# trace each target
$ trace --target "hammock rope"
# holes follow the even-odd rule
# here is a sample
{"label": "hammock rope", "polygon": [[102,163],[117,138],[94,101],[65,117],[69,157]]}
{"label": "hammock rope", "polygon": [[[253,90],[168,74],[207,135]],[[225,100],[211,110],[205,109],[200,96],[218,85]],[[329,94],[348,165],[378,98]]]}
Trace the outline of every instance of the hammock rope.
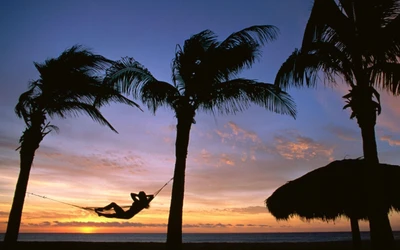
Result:
{"label": "hammock rope", "polygon": [[[50,200],[56,202],[71,206],[85,210],[92,211],[93,211],[97,208],[100,208],[98,207],[85,207],[70,203],[65,202],[47,197],[48,196],[39,195],[34,193],[28,192],[26,192],[27,194]],[[173,177],[167,182],[159,189],[153,194],[153,200],[164,188],[164,187],[168,185],[173,179]],[[131,207],[130,205],[125,205],[127,206],[120,206],[124,208]]]}
{"label": "hammock rope", "polygon": [[162,187],[153,194],[154,195],[154,199],[158,194],[159,193],[163,190],[163,188],[169,184],[173,179],[173,176],[169,181],[165,183]]}
{"label": "hammock rope", "polygon": [[27,192],[27,194],[39,197],[41,198],[50,200],[56,202],[61,203],[63,204],[72,206],[78,208],[86,210],[90,210],[91,211],[95,209],[97,207],[87,207],[79,206],[74,204],[61,201],[50,198],[46,196],[35,194],[36,193]]}

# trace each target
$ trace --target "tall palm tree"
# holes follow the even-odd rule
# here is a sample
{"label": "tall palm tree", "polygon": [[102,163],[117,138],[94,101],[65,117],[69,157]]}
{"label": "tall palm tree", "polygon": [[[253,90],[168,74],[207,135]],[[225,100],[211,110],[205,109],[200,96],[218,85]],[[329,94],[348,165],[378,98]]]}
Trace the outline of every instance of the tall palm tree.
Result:
{"label": "tall palm tree", "polygon": [[177,120],[177,131],[175,149],[176,160],[168,225],[167,244],[168,249],[180,249],[182,245],[182,213],[184,198],[185,171],[191,125],[195,123],[196,112],[200,110],[212,113],[231,114],[245,110],[253,103],[277,113],[290,115],[294,117],[296,113],[295,105],[290,96],[274,85],[238,77],[239,73],[246,68],[250,68],[255,61],[260,57],[260,49],[264,43],[275,39],[277,35],[277,27],[266,25],[262,26],[252,26],[232,34],[222,42],[217,41],[216,35],[211,30],[205,30],[190,37],[181,48],[178,44],[172,64],[172,84],[157,80],[143,65],[131,58],[125,58],[108,70],[109,82],[118,84],[123,92],[132,94],[134,98],[139,99],[154,113],[161,106],[170,107],[175,113]]}
{"label": "tall palm tree", "polygon": [[24,201],[32,163],[33,163],[35,152],[39,147],[40,143],[48,133],[57,128],[49,123],[49,118],[58,117],[65,118],[69,116],[75,116],[81,113],[88,115],[95,121],[107,126],[115,132],[117,132],[99,111],[99,107],[112,101],[120,102],[138,107],[137,104],[121,95],[116,88],[112,88],[107,85],[102,83],[103,78],[100,73],[112,64],[113,62],[99,55],[94,54],[88,50],[80,46],[73,46],[62,53],[58,58],[46,60],[44,63],[34,63],[34,64],[40,75],[39,79],[30,83],[27,91],[21,94],[15,109],[17,115],[24,120],[26,127],[20,139],[20,171],[8,222],[7,229],[4,240],[7,245],[11,245],[17,241]]}
{"label": "tall palm tree", "polygon": [[[350,92],[344,97],[348,103],[343,108],[350,108],[352,112],[350,118],[355,117],[361,130],[363,145],[364,158],[368,162],[370,189],[369,215],[371,235],[371,239],[375,249],[385,246],[393,246],[393,236],[387,214],[379,206],[380,202],[379,191],[382,187],[381,178],[376,170],[379,162],[375,134],[375,127],[377,116],[381,111],[380,98],[377,89],[383,89],[395,95],[400,94],[400,0],[315,0],[304,34],[301,48],[294,51],[282,65],[276,76],[275,84],[285,89],[291,86],[298,87],[315,87],[319,81],[319,75],[323,74],[325,84],[335,83],[340,79],[350,87]],[[351,222],[357,227],[357,222]]]}

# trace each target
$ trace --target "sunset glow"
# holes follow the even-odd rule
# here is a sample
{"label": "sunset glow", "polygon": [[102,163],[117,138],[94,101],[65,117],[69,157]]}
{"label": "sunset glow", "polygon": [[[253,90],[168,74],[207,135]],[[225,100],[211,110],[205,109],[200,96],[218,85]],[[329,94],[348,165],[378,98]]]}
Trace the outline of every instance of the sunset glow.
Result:
{"label": "sunset glow", "polygon": [[[81,44],[106,57],[115,60],[125,56],[132,56],[148,68],[157,79],[171,82],[171,62],[177,44],[181,44],[192,35],[206,29],[214,31],[222,40],[231,33],[252,25],[269,24],[277,26],[281,30],[277,41],[267,44],[263,50],[262,60],[243,73],[245,77],[273,83],[277,70],[294,49],[301,45],[301,39],[311,7],[310,0],[264,1],[253,0],[243,1],[72,1],[10,1],[0,10],[2,37],[0,45],[4,49],[0,74],[0,234],[5,232],[19,172],[19,139],[24,128],[24,122],[16,117],[14,108],[20,94],[25,91],[28,83],[39,76],[32,61],[40,62],[59,55],[65,49],[75,44]],[[297,104],[298,116],[296,120],[288,116],[278,115],[254,106],[236,115],[220,116],[198,111],[191,132],[187,162],[183,224],[183,233],[351,231],[347,217],[334,222],[303,221],[296,217],[286,221],[277,221],[268,211],[264,202],[278,187],[332,161],[363,156],[360,130],[355,120],[349,120],[349,110],[341,110],[345,103],[341,97],[349,90],[341,82],[336,88],[324,88],[322,83],[317,89],[294,89],[289,91]],[[113,202],[122,205],[131,205],[130,193],[144,190],[148,195],[155,192],[174,176],[176,120],[171,110],[162,108],[154,115],[139,102],[144,111],[118,104],[112,104],[101,109],[104,115],[117,130],[118,134],[84,116],[52,120],[52,124],[59,126],[60,132],[47,135],[36,152],[27,191],[40,196],[26,194],[20,232],[93,233],[166,233],[171,195],[171,182],[153,200],[149,209],[145,209],[130,220],[108,219],[78,207],[101,207]],[[381,162],[400,166],[400,111],[399,100],[381,91],[382,111],[376,126],[376,138]],[[400,213],[389,213],[393,231],[400,230]],[[369,230],[368,223],[363,221],[359,223],[362,231]]]}

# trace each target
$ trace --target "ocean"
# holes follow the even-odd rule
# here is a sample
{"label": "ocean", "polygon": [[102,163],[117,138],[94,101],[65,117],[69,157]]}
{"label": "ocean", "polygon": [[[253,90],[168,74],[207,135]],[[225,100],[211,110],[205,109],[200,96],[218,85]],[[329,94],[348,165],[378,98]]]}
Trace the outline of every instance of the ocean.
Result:
{"label": "ocean", "polygon": [[[317,242],[340,241],[351,241],[351,232],[310,232],[308,233],[189,233],[183,234],[183,242],[188,243],[262,243],[297,242]],[[156,233],[136,233],[110,234],[104,233],[100,234],[96,233],[91,234],[69,233],[20,233],[18,240],[21,241],[63,241],[86,242],[166,242],[166,234],[162,233],[158,234]],[[362,232],[361,236],[363,240],[369,240],[369,232]],[[393,232],[393,233],[396,240],[400,240],[400,231]],[[4,240],[4,233],[0,235],[0,240]]]}

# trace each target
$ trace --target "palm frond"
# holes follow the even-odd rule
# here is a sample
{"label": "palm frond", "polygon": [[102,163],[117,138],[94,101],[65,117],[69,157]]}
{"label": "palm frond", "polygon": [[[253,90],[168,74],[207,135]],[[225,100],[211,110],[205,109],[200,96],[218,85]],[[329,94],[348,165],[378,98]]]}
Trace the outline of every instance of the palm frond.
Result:
{"label": "palm frond", "polygon": [[[89,49],[81,45],[75,45],[70,48],[66,50],[57,58],[52,60],[54,61],[52,62],[62,65],[63,68],[68,68],[72,70],[83,71],[102,71],[108,68],[113,62],[113,61],[104,57],[100,55],[95,54]],[[50,66],[52,64],[46,63],[45,64]]]}
{"label": "palm frond", "polygon": [[196,55],[198,51],[206,50],[211,46],[216,43],[217,43],[216,37],[217,37],[213,31],[207,29],[207,30],[202,31],[192,36],[184,42],[183,50],[182,50],[185,55],[190,56],[194,56],[190,54],[194,52],[194,55]]}
{"label": "palm frond", "polygon": [[318,41],[322,41],[326,35],[330,36],[332,35],[332,31],[339,36],[341,41],[348,46],[352,46],[354,39],[354,32],[355,30],[354,23],[349,21],[340,9],[334,0],[315,0],[313,7],[311,11],[310,17],[307,23],[303,38],[302,49],[307,50],[311,43]]}
{"label": "palm frond", "polygon": [[206,63],[208,51],[215,47],[218,43],[216,39],[216,35],[212,31],[208,30],[204,30],[204,31],[192,36],[184,42],[183,48],[178,45],[175,52],[175,56],[172,62],[172,78],[174,85],[181,92],[179,93],[185,94],[185,90],[190,92],[190,84],[197,75],[200,66]]}
{"label": "palm frond", "polygon": [[384,28],[378,30],[379,33],[376,35],[379,37],[378,41],[374,40],[370,41],[371,45],[371,53],[374,57],[376,63],[395,62],[400,63],[400,32],[397,31],[400,30],[400,14],[396,14],[398,15],[391,20]]}
{"label": "palm frond", "polygon": [[354,9],[354,1],[350,0],[339,0],[338,2],[338,6],[341,11],[351,20],[354,20],[355,16]]}
{"label": "palm frond", "polygon": [[237,74],[246,68],[250,68],[255,62],[257,60],[261,58],[261,48],[265,43],[273,41],[277,38],[279,31],[277,27],[270,25],[259,25],[249,27],[237,32],[233,33],[220,43],[213,54],[214,55],[211,61],[214,62],[209,66],[212,66],[211,70],[218,73],[220,76],[224,76],[224,80],[228,80],[232,77],[237,77]]}
{"label": "palm frond", "polygon": [[[400,27],[400,11],[398,7],[397,6],[396,13],[395,15],[394,13],[390,20],[390,22],[386,24],[383,28],[383,29],[387,35],[389,35],[393,36],[394,40],[397,42],[399,41],[400,37],[400,35],[398,31]],[[395,2],[399,3],[399,1],[398,0]]]}
{"label": "palm frond", "polygon": [[51,82],[53,84],[47,84],[47,87],[58,88],[60,87],[67,88],[71,85],[78,84],[76,81],[68,81],[66,78],[80,77],[85,76],[89,78],[98,78],[105,69],[109,67],[114,62],[100,55],[93,54],[90,50],[79,45],[75,45],[70,48],[65,50],[58,58],[47,59],[44,63],[33,62],[40,74],[41,79]]}
{"label": "palm frond", "polygon": [[224,80],[228,80],[237,77],[240,72],[244,69],[249,69],[261,56],[261,48],[260,44],[256,43],[242,43],[227,49],[222,47],[218,47],[214,53],[212,59],[209,61],[213,62],[209,64],[207,70],[209,71],[216,72],[213,74],[219,78],[215,79],[221,81]]}
{"label": "palm frond", "polygon": [[279,30],[278,28],[272,25],[256,25],[241,30],[233,33],[224,40],[219,46],[226,49],[235,47],[241,44],[259,44],[263,45],[266,43],[273,41],[277,38]]}
{"label": "palm frond", "polygon": [[88,115],[91,119],[100,124],[109,127],[113,132],[119,133],[115,129],[107,120],[95,106],[87,103],[68,101],[66,101],[61,103],[57,102],[52,105],[47,107],[47,112],[49,117],[53,118],[57,116],[64,119],[68,117],[76,117],[80,114],[84,114]]}
{"label": "palm frond", "polygon": [[292,86],[297,87],[307,86],[308,87],[316,87],[319,79],[319,73],[323,72],[325,80],[324,83],[328,85],[336,83],[336,78],[340,76],[347,81],[349,85],[354,85],[354,80],[353,67],[348,55],[344,52],[339,50],[336,46],[326,42],[314,42],[309,45],[307,50],[301,51],[296,49],[281,66],[276,76],[275,83],[278,86],[286,89]]}
{"label": "palm frond", "polygon": [[283,91],[278,87],[272,84],[263,83],[248,79],[239,78],[222,83],[220,83],[209,96],[209,99],[202,100],[199,104],[199,108],[206,110],[211,110],[216,109],[219,113],[226,114],[234,114],[249,108],[251,104],[255,104],[275,113],[282,114],[288,114],[295,118],[296,116],[296,106],[290,95]]}
{"label": "palm frond", "polygon": [[154,82],[149,82],[143,86],[140,91],[141,100],[154,114],[158,108],[162,106],[167,106],[174,110],[174,102],[181,96],[178,90],[172,85],[166,82],[158,81],[152,81]]}
{"label": "palm frond", "polygon": [[148,83],[155,82],[159,81],[150,73],[150,71],[134,59],[128,57],[124,57],[107,70],[105,81],[108,84],[115,84],[118,88],[120,92],[128,94],[132,94],[135,99],[140,98],[140,92],[142,87]]}
{"label": "palm frond", "polygon": [[33,96],[35,90],[34,88],[30,88],[29,90],[25,92],[20,95],[19,100],[15,108],[15,112],[19,118],[24,118],[22,119],[26,120],[28,113],[28,109],[30,109],[33,102],[34,96],[34,94]]}
{"label": "palm frond", "polygon": [[372,84],[377,86],[382,89],[383,89],[390,91],[393,95],[399,95],[400,93],[400,62],[396,63],[381,63],[373,65],[369,70],[370,71],[369,75],[371,76],[371,80]]}
{"label": "palm frond", "polygon": [[16,112],[18,116],[23,117],[28,128],[34,124],[44,126],[50,131],[55,128],[49,126],[45,126],[44,122],[47,115],[52,118],[56,116],[63,118],[70,116],[75,116],[81,113],[87,114],[95,121],[107,126],[116,132],[109,122],[102,115],[98,108],[113,101],[119,102],[140,108],[136,103],[123,96],[117,89],[103,82],[103,78],[102,71],[114,63],[113,61],[94,53],[80,45],[76,45],[64,51],[58,58],[47,59],[44,63],[33,63],[40,74],[40,78],[36,81],[30,83],[28,91],[22,94],[16,108]]}
{"label": "palm frond", "polygon": [[101,85],[96,90],[96,97],[93,104],[95,107],[99,108],[105,105],[109,104],[113,102],[125,104],[132,106],[137,108],[143,112],[139,104],[129,99],[120,93],[116,87],[105,83]]}
{"label": "palm frond", "polygon": [[355,3],[355,9],[357,16],[357,18],[363,25],[363,28],[367,26],[363,24],[367,24],[373,29],[377,27],[378,28],[383,28],[388,24],[392,22],[393,18],[400,14],[400,2],[397,0],[385,0],[361,1],[353,0]]}

